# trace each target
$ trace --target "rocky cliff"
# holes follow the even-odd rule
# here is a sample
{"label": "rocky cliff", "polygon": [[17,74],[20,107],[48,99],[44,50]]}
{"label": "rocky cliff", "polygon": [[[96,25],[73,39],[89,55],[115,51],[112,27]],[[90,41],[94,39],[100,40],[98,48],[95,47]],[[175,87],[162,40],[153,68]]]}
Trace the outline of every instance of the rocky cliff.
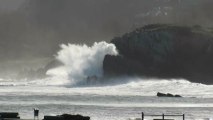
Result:
{"label": "rocky cliff", "polygon": [[106,55],[103,63],[104,73],[105,76],[118,76],[122,75],[139,76],[149,77],[166,78],[184,78],[194,82],[209,84],[213,84],[213,35],[210,29],[205,29],[198,26],[189,27],[181,26],[170,25],[160,24],[155,24],[151,25],[148,25],[126,34],[121,37],[114,38],[111,42],[114,43],[118,50],[120,55],[118,56],[114,56]]}

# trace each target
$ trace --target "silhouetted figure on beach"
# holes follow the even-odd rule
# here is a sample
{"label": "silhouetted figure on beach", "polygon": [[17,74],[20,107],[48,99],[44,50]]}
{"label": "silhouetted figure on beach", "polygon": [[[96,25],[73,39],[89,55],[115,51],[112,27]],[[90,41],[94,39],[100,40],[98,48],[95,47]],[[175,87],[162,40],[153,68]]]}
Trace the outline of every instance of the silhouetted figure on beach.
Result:
{"label": "silhouetted figure on beach", "polygon": [[39,115],[39,110],[35,108],[34,109],[34,120],[37,118],[38,119],[40,118],[38,117]]}

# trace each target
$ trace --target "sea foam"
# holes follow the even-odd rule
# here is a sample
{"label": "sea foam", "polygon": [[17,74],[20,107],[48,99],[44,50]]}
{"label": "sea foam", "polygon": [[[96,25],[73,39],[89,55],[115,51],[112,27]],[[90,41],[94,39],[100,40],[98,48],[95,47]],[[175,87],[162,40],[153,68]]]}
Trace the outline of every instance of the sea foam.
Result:
{"label": "sea foam", "polygon": [[47,75],[48,75],[56,79],[61,81],[61,83],[69,83],[74,84],[81,81],[86,79],[89,76],[93,76],[102,77],[103,73],[103,61],[106,54],[115,55],[119,54],[118,53],[114,44],[112,44],[104,42],[96,42],[91,46],[83,45],[69,44],[67,45],[63,44],[60,46],[61,50],[57,53],[56,58],[58,60],[64,65],[47,71]]}

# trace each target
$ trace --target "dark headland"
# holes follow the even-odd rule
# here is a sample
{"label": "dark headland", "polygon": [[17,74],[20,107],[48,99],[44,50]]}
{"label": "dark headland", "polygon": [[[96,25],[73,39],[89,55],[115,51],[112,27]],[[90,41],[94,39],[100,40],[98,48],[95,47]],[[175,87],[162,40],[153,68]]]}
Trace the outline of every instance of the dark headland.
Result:
{"label": "dark headland", "polygon": [[183,78],[193,82],[208,84],[213,84],[213,30],[209,28],[203,28],[199,26],[181,26],[162,24],[153,24],[151,25],[147,25],[141,28],[137,29],[132,32],[124,34],[123,36],[114,38],[111,43],[115,44],[120,55],[116,56],[106,55],[103,62],[104,76],[107,77],[112,77],[125,75],[132,76],[154,77],[157,78]]}
{"label": "dark headland", "polygon": [[[116,46],[119,53],[120,54],[116,56],[108,55],[105,56],[103,63],[104,78],[118,77],[123,76],[134,76],[152,78],[163,78],[170,79],[177,78],[177,79],[181,78],[186,79],[192,82],[207,84],[213,84],[213,28],[203,28],[200,26],[182,26],[163,24],[151,24],[137,29],[120,37],[116,37],[110,41]],[[21,77],[31,77],[35,78],[40,77],[46,77],[46,71],[62,64],[57,61],[52,61],[43,68],[33,71],[28,72],[24,71]],[[101,81],[106,81],[109,79],[103,79]],[[88,78],[92,78],[89,75]]]}

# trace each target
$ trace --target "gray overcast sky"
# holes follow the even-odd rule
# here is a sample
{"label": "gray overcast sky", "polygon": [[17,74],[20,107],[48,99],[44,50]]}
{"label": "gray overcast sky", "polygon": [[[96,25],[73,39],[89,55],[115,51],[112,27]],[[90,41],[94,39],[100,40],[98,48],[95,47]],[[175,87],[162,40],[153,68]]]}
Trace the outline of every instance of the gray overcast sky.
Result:
{"label": "gray overcast sky", "polygon": [[0,0],[0,74],[5,74],[5,72],[11,73],[11,70],[20,70],[21,66],[34,66],[31,68],[39,67],[40,62],[44,65],[45,59],[51,59],[58,50],[59,48],[59,44],[65,43],[70,43],[91,44],[96,41],[100,41],[104,40],[109,42],[113,37],[120,36],[127,32],[131,31],[138,27],[148,24],[161,23],[168,23],[182,25],[201,25],[207,27],[213,27],[213,13],[212,15],[213,7],[213,0]]}
{"label": "gray overcast sky", "polygon": [[113,37],[121,35],[143,25],[155,23],[168,23],[186,25],[201,25],[209,27],[213,26],[213,17],[212,10],[213,0],[0,0],[0,60],[15,59],[29,57],[51,57],[58,49],[59,44],[64,43],[81,43],[91,44],[95,41],[100,41],[105,40],[109,42]]}
{"label": "gray overcast sky", "polygon": [[17,8],[18,8],[26,1],[24,0],[0,0],[0,9],[6,11],[7,10],[11,11],[12,10],[17,10]]}

